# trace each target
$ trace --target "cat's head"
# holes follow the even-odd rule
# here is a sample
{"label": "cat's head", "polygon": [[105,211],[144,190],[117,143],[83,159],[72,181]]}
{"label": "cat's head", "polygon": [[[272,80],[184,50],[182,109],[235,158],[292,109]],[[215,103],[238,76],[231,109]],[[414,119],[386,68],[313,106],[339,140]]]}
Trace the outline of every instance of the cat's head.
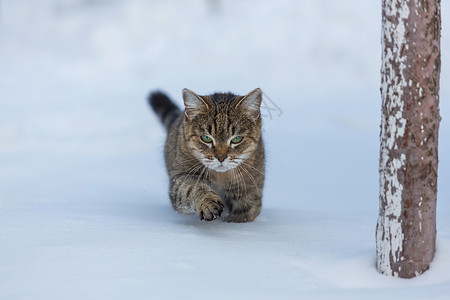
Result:
{"label": "cat's head", "polygon": [[188,147],[192,154],[201,161],[203,165],[217,172],[225,172],[243,164],[256,149],[261,136],[261,126],[262,122],[260,112],[260,107],[262,99],[262,90],[256,89],[244,96],[239,96],[229,93],[217,93],[207,96],[200,96],[187,89],[183,89],[183,96],[185,107],[184,129]]}

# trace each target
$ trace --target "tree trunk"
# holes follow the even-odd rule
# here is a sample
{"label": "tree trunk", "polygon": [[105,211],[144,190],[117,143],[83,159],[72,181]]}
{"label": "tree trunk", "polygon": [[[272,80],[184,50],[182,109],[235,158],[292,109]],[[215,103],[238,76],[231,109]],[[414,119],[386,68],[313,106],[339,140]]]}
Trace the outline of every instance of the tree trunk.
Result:
{"label": "tree trunk", "polygon": [[381,144],[380,155],[380,209],[376,231],[377,253],[377,270],[386,275],[409,278],[419,275],[428,269],[435,252],[436,228],[437,174],[438,164],[438,133],[440,120],[439,107],[440,43],[441,16],[440,12],[440,0],[382,0],[382,63],[381,74],[382,116],[380,140]]}

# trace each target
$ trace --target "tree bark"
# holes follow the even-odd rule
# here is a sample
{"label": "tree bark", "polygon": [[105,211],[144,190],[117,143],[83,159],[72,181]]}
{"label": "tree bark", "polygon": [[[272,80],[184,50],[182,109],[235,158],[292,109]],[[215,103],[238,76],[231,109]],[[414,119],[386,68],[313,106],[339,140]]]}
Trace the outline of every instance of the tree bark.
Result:
{"label": "tree bark", "polygon": [[382,0],[382,61],[381,76],[382,116],[380,139],[380,208],[376,232],[377,252],[377,270],[387,275],[405,278],[415,277],[428,269],[435,253],[438,152],[438,133],[440,120],[439,107],[440,49],[441,16],[440,11],[440,0]]}

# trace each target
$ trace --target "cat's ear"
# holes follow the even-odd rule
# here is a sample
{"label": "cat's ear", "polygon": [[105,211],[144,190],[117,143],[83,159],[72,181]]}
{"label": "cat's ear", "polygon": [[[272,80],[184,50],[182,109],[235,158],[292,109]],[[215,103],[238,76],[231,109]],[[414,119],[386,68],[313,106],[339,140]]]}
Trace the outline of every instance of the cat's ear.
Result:
{"label": "cat's ear", "polygon": [[210,109],[210,105],[203,98],[192,91],[186,88],[184,88],[182,92],[185,106],[185,115],[190,119],[194,116],[200,113],[203,113]]}
{"label": "cat's ear", "polygon": [[236,109],[242,110],[252,117],[252,118],[257,119],[260,115],[260,108],[262,100],[262,90],[258,88],[256,88],[241,99],[235,106]]}

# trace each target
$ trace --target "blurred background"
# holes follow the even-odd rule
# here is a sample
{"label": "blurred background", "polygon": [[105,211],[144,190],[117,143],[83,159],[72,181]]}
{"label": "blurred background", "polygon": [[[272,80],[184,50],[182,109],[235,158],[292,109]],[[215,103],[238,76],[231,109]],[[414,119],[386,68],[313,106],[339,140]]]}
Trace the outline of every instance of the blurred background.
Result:
{"label": "blurred background", "polygon": [[[186,87],[200,94],[223,90],[243,94],[259,86],[271,100],[265,99],[264,135],[267,151],[267,178],[264,196],[265,208],[338,211],[347,210],[372,212],[374,227],[378,211],[378,170],[380,107],[381,1],[361,0],[222,1],[218,0],[167,1],[45,0],[1,0],[0,9],[0,207],[20,210],[42,204],[82,206],[146,203],[169,206],[166,175],[162,155],[165,133],[145,101],[150,90],[162,89],[181,105],[181,90]],[[442,1],[443,30],[442,47],[440,161],[439,180],[439,210],[449,211],[449,123],[450,107],[447,100],[450,96],[449,79],[449,3]]]}

